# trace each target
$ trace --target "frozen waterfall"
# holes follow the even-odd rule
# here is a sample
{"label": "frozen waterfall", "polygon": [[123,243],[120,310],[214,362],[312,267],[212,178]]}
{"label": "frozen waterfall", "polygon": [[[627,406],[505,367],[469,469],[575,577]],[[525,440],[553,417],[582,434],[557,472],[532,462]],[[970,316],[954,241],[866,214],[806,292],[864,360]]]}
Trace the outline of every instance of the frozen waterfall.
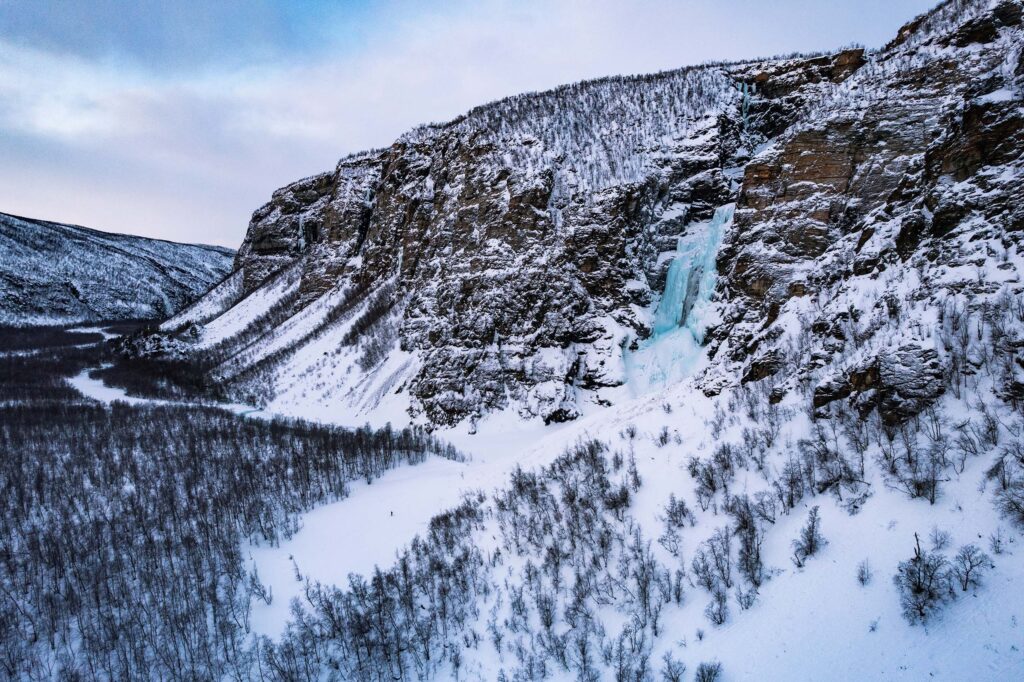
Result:
{"label": "frozen waterfall", "polygon": [[709,222],[690,224],[685,235],[679,238],[667,275],[664,293],[654,314],[652,335],[634,352],[627,352],[625,357],[627,376],[634,393],[639,394],[657,386],[682,379],[690,373],[700,356],[708,321],[707,315],[717,276],[715,261],[725,227],[732,221],[735,204],[727,204],[718,208]]}

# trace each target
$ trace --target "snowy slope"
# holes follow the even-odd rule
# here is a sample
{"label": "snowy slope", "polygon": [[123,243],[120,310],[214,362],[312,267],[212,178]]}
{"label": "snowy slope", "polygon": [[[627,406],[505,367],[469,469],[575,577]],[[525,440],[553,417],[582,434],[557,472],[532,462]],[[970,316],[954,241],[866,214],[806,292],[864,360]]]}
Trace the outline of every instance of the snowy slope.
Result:
{"label": "snowy slope", "polygon": [[[308,514],[301,532],[278,548],[253,547],[249,550],[257,571],[275,595],[272,604],[254,606],[255,631],[279,639],[289,619],[287,602],[304,595],[303,584],[295,580],[295,566],[307,580],[345,586],[350,572],[371,575],[375,565],[385,568],[415,533],[427,534],[429,516],[455,505],[461,496],[480,489],[492,494],[473,540],[485,557],[501,557],[486,574],[491,593],[476,596],[478,616],[458,631],[482,636],[482,641],[461,644],[460,674],[469,679],[494,680],[500,671],[523,674],[528,660],[547,660],[547,679],[579,679],[577,663],[569,657],[563,667],[541,641],[545,629],[534,604],[528,600],[525,629],[514,630],[513,589],[531,590],[525,560],[544,566],[540,579],[557,601],[553,632],[571,636],[580,630],[563,614],[570,603],[576,565],[569,547],[561,573],[562,588],[551,588],[544,547],[564,543],[570,512],[551,518],[535,507],[521,522],[554,526],[544,546],[516,549],[509,527],[502,529],[496,500],[509,491],[509,476],[518,466],[528,471],[550,464],[579,439],[594,439],[635,460],[641,482],[620,522],[604,511],[614,538],[597,579],[607,574],[607,596],[590,603],[602,637],[595,635],[593,664],[601,679],[614,674],[614,667],[602,662],[601,650],[628,633],[633,612],[629,534],[637,531],[661,570],[684,571],[682,603],[670,598],[661,606],[659,629],[625,657],[631,666],[645,659],[656,674],[666,651],[693,671],[703,661],[720,660],[730,680],[779,679],[1017,679],[1024,671],[1019,622],[1024,616],[1024,567],[1018,559],[1022,535],[994,506],[994,488],[985,473],[999,451],[993,449],[943,473],[942,491],[935,503],[909,497],[886,472],[880,446],[869,446],[864,488],[810,493],[787,512],[780,504],[773,523],[760,521],[764,578],[753,604],[743,609],[729,590],[727,622],[716,627],[704,614],[710,595],[696,583],[690,560],[715,529],[736,523],[726,510],[729,495],[771,494],[788,459],[814,439],[814,427],[795,399],[781,404],[783,425],[760,470],[751,458],[736,466],[735,478],[702,509],[687,463],[694,456],[707,460],[725,442],[742,451],[745,432],[765,427],[764,397],[754,396],[758,417],[746,415],[746,397],[705,398],[688,379],[666,391],[619,405],[569,425],[536,431],[492,429],[485,423],[477,435],[446,434],[473,458],[467,463],[437,462],[414,470],[392,472],[353,491],[352,497]],[[946,555],[971,542],[989,554],[993,565],[981,585],[958,596],[927,627],[906,622],[892,578],[899,562],[911,556],[916,532],[927,546],[934,527],[951,533]],[[820,506],[826,547],[799,568],[793,564],[793,546],[812,506]],[[670,494],[684,501],[694,514],[694,525],[683,528],[678,557],[659,544]],[[940,417],[952,423],[983,418],[969,402],[948,397],[941,405]],[[856,579],[858,565],[867,559],[874,577],[863,587]],[[1019,417],[999,407],[1009,427],[1003,438],[1020,429]],[[737,542],[733,539],[732,558],[736,589],[746,586],[737,571]],[[499,652],[490,638],[491,622],[505,635]],[[441,680],[456,676],[448,662],[431,676]],[[560,486],[549,473],[540,478],[558,498]],[[1001,555],[989,549],[996,533],[1004,537]],[[840,448],[851,457],[847,441],[839,435]],[[851,512],[849,500],[867,494]],[[614,478],[629,479],[624,468]]]}
{"label": "snowy slope", "polygon": [[[278,547],[242,545],[273,598],[252,601],[257,652],[272,678],[409,679],[693,679],[701,663],[721,661],[724,679],[1019,679],[1024,677],[1024,564],[1019,559],[1024,523],[1024,215],[1024,4],[1016,0],[951,0],[907,25],[881,50],[752,62],[624,81],[613,79],[495,103],[448,124],[418,129],[387,150],[343,160],[335,171],[282,188],[255,216],[239,259],[245,295],[208,306],[213,317],[187,333],[170,330],[177,354],[228,348],[209,376],[276,412],[344,424],[426,421],[471,458],[390,472],[306,516],[304,529]],[[957,556],[975,556],[974,578],[959,582]],[[643,119],[634,131],[619,124],[624,110]],[[639,96],[650,85],[656,115]]]}
{"label": "snowy slope", "polygon": [[232,266],[233,251],[222,247],[180,244],[138,237],[105,233],[86,228],[0,214],[0,324],[61,324],[97,320],[164,318],[175,313],[205,293],[228,274]]}

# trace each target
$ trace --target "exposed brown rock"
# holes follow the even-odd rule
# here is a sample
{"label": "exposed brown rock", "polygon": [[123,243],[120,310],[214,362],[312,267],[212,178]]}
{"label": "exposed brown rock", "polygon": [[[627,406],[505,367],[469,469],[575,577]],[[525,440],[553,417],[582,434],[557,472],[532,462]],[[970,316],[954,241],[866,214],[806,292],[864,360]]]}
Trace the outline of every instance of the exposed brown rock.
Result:
{"label": "exposed brown rock", "polygon": [[743,383],[760,381],[774,375],[781,369],[783,364],[782,359],[777,352],[769,352],[753,360],[749,364],[746,372],[742,378]]}

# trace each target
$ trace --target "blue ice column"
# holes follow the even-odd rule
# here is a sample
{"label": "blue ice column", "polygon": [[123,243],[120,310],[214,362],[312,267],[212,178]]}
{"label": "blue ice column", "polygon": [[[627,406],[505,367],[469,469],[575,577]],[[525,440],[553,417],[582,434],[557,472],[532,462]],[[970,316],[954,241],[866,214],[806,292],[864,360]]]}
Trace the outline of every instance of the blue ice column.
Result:
{"label": "blue ice column", "polygon": [[701,354],[707,322],[706,315],[714,291],[717,276],[716,259],[725,227],[733,219],[734,203],[718,207],[709,223],[691,225],[686,235],[680,237],[667,274],[664,292],[654,315],[652,334],[631,357],[626,358],[627,371],[634,393],[686,377]]}

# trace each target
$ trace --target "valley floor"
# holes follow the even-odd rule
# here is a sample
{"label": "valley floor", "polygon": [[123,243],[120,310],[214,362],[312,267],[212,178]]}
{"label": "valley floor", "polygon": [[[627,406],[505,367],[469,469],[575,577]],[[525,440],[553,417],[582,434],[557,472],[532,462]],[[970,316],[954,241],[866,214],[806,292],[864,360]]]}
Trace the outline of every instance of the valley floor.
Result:
{"label": "valley floor", "polygon": [[[665,609],[662,636],[654,646],[654,661],[670,650],[693,671],[700,661],[720,660],[728,680],[781,679],[882,679],[1011,680],[1024,676],[1024,565],[1018,533],[995,511],[985,478],[986,460],[969,460],[962,473],[951,475],[935,505],[893,489],[877,472],[869,478],[871,494],[858,512],[850,515],[834,497],[819,496],[805,500],[773,525],[764,542],[763,559],[769,576],[750,610],[735,609],[725,625],[714,627],[703,614],[705,600],[693,589],[681,606]],[[685,463],[690,455],[708,454],[715,442],[708,428],[718,403],[683,383],[667,392],[639,398],[562,426],[548,427],[484,421],[476,434],[453,430],[438,434],[469,456],[465,463],[434,457],[419,465],[391,470],[372,480],[352,483],[349,496],[303,515],[299,532],[276,547],[249,545],[248,558],[273,595],[272,603],[253,605],[252,631],[275,638],[284,632],[292,599],[302,600],[305,580],[344,586],[350,573],[369,575],[376,566],[387,567],[415,535],[425,533],[432,516],[457,505],[464,494],[477,490],[492,494],[506,485],[514,468],[535,469],[548,465],[571,444],[595,438],[621,448],[628,441],[643,483],[631,501],[629,513],[648,538],[659,534],[666,502],[672,493],[697,509]],[[892,580],[899,562],[911,555],[915,533],[926,539],[935,527],[949,532],[951,548],[972,542],[987,549],[990,537],[999,532],[1005,543],[982,587],[964,594],[927,626],[909,625],[900,612],[899,594]],[[827,546],[801,568],[794,567],[791,548],[811,505],[819,505]],[[471,679],[490,679],[509,662],[486,643],[466,652],[462,673]],[[126,395],[82,373],[70,383],[87,396],[101,401],[124,400]],[[809,434],[810,421],[799,417],[782,437],[784,450]],[[488,553],[500,549],[500,532],[492,520],[476,539]],[[733,489],[754,491],[765,487],[765,479],[755,472],[742,471]],[[700,527],[725,524],[729,518],[713,509],[701,517]],[[874,578],[865,586],[855,580],[859,562],[868,561]],[[718,440],[737,435],[746,424],[735,418]],[[601,616],[607,625],[623,618],[610,606]],[[652,547],[668,563],[673,558],[657,543]],[[691,556],[696,543],[684,541],[682,555]],[[567,672],[550,671],[553,679],[576,679]],[[487,629],[482,615],[475,629]],[[635,427],[635,438],[624,435]]]}

